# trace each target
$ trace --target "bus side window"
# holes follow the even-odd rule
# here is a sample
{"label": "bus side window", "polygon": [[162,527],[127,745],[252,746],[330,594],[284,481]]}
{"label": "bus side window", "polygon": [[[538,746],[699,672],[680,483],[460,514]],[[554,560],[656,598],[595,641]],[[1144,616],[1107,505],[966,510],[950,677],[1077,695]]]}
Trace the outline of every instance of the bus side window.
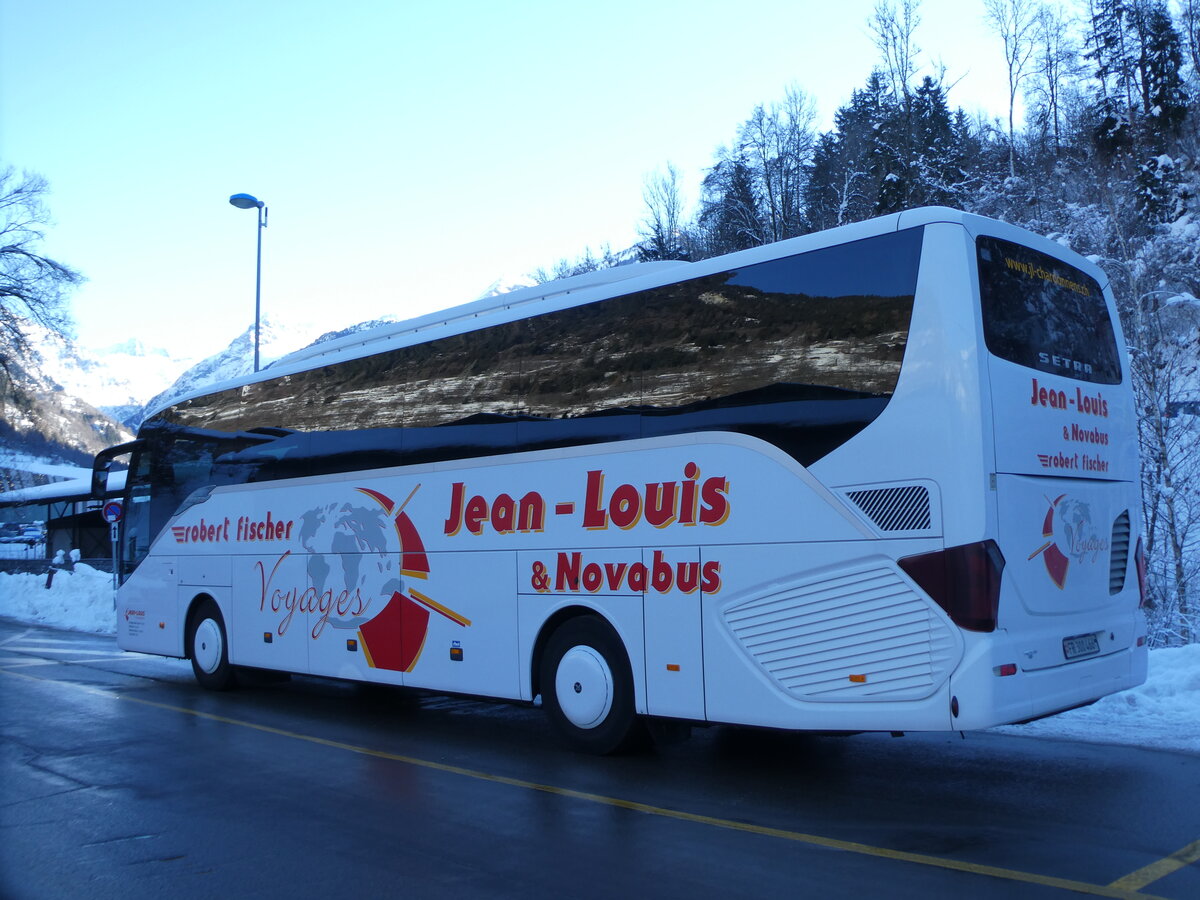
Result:
{"label": "bus side window", "polygon": [[733,402],[758,401],[767,387],[775,399],[822,399],[846,392],[875,396],[891,396],[898,378],[914,300],[922,230],[913,229],[775,260],[646,292],[634,318],[641,334],[654,336],[647,358],[644,404],[663,409],[739,397]]}

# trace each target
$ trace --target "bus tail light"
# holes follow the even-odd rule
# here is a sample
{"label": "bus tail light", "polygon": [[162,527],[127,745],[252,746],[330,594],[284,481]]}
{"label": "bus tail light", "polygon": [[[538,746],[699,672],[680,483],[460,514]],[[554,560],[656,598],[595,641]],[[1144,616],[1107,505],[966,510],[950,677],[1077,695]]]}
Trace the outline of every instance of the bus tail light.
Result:
{"label": "bus tail light", "polygon": [[972,631],[989,632],[996,630],[1001,578],[1005,563],[1002,553],[994,541],[987,540],[930,553],[902,558],[898,562],[904,572],[941,607],[959,627]]}
{"label": "bus tail light", "polygon": [[1140,536],[1136,544],[1135,555],[1135,563],[1137,575],[1139,594],[1139,608],[1145,608],[1147,601],[1147,595],[1146,580],[1147,568],[1143,545],[1143,541]]}

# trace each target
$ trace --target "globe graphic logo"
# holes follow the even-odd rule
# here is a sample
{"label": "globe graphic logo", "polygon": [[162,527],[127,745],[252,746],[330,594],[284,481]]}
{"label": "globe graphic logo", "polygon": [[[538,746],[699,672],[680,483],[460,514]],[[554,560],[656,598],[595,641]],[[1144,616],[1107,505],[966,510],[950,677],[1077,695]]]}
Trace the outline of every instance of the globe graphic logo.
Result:
{"label": "globe graphic logo", "polygon": [[1065,589],[1066,579],[1073,560],[1077,562],[1095,561],[1100,552],[1108,549],[1109,542],[1098,537],[1094,526],[1090,504],[1063,494],[1052,500],[1048,498],[1049,508],[1044,518],[1042,534],[1047,540],[1029,556],[1030,561],[1040,554],[1051,581],[1061,589]]}
{"label": "globe graphic logo", "polygon": [[299,543],[308,552],[306,566],[309,582],[322,595],[354,598],[353,603],[347,602],[321,612],[329,612],[314,627],[312,637],[317,638],[326,625],[338,628],[359,628],[395,592],[404,593],[404,580],[399,567],[400,539],[380,506],[358,506],[348,503],[330,503],[307,510],[299,518]]}

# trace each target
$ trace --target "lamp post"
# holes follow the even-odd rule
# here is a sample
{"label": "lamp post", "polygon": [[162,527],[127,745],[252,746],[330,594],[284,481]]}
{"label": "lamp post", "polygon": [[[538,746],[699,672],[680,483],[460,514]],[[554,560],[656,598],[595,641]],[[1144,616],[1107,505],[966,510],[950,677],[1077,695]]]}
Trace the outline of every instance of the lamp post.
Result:
{"label": "lamp post", "polygon": [[262,231],[267,225],[267,208],[263,202],[252,195],[245,193],[231,195],[229,201],[231,205],[241,209],[258,208],[257,249],[255,307],[254,366],[254,372],[258,372],[260,367],[260,339],[261,305]]}

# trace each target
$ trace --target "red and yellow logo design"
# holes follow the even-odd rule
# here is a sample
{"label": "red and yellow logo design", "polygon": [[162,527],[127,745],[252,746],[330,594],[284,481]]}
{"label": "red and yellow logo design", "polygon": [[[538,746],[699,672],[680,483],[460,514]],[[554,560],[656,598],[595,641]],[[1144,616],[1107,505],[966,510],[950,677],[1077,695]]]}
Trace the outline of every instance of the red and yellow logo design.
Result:
{"label": "red and yellow logo design", "polygon": [[1028,557],[1030,561],[1040,554],[1050,579],[1059,589],[1064,589],[1071,562],[1084,565],[1097,563],[1101,555],[1109,551],[1111,542],[1097,534],[1093,519],[1092,505],[1087,502],[1061,494],[1054,499],[1046,498],[1049,505],[1043,524],[1042,536],[1048,539]]}
{"label": "red and yellow logo design", "polygon": [[1053,583],[1060,589],[1064,588],[1070,561],[1054,540],[1054,519],[1057,506],[1067,495],[1063,494],[1049,502],[1050,506],[1044,520],[1042,536],[1049,539],[1029,556],[1029,561],[1041,554],[1047,572]]}
{"label": "red and yellow logo design", "polygon": [[[368,664],[373,668],[405,672],[411,672],[420,658],[428,633],[431,611],[464,628],[471,626],[470,620],[418,591],[409,587],[405,593],[395,591],[379,614],[359,627],[358,634]],[[400,541],[401,553],[401,573],[405,578],[427,580],[430,572],[429,559],[415,524],[404,510],[419,488],[419,483],[399,506],[382,492],[360,487],[359,492],[375,500],[391,519]]]}
{"label": "red and yellow logo design", "polygon": [[1030,555],[1027,559],[1031,560],[1040,554],[1048,574],[1054,584],[1063,590],[1070,563],[1069,559],[1062,551],[1054,540],[1054,519],[1056,507],[1067,496],[1063,494],[1050,501],[1050,507],[1046,514],[1043,525],[1042,536],[1049,539]]}

